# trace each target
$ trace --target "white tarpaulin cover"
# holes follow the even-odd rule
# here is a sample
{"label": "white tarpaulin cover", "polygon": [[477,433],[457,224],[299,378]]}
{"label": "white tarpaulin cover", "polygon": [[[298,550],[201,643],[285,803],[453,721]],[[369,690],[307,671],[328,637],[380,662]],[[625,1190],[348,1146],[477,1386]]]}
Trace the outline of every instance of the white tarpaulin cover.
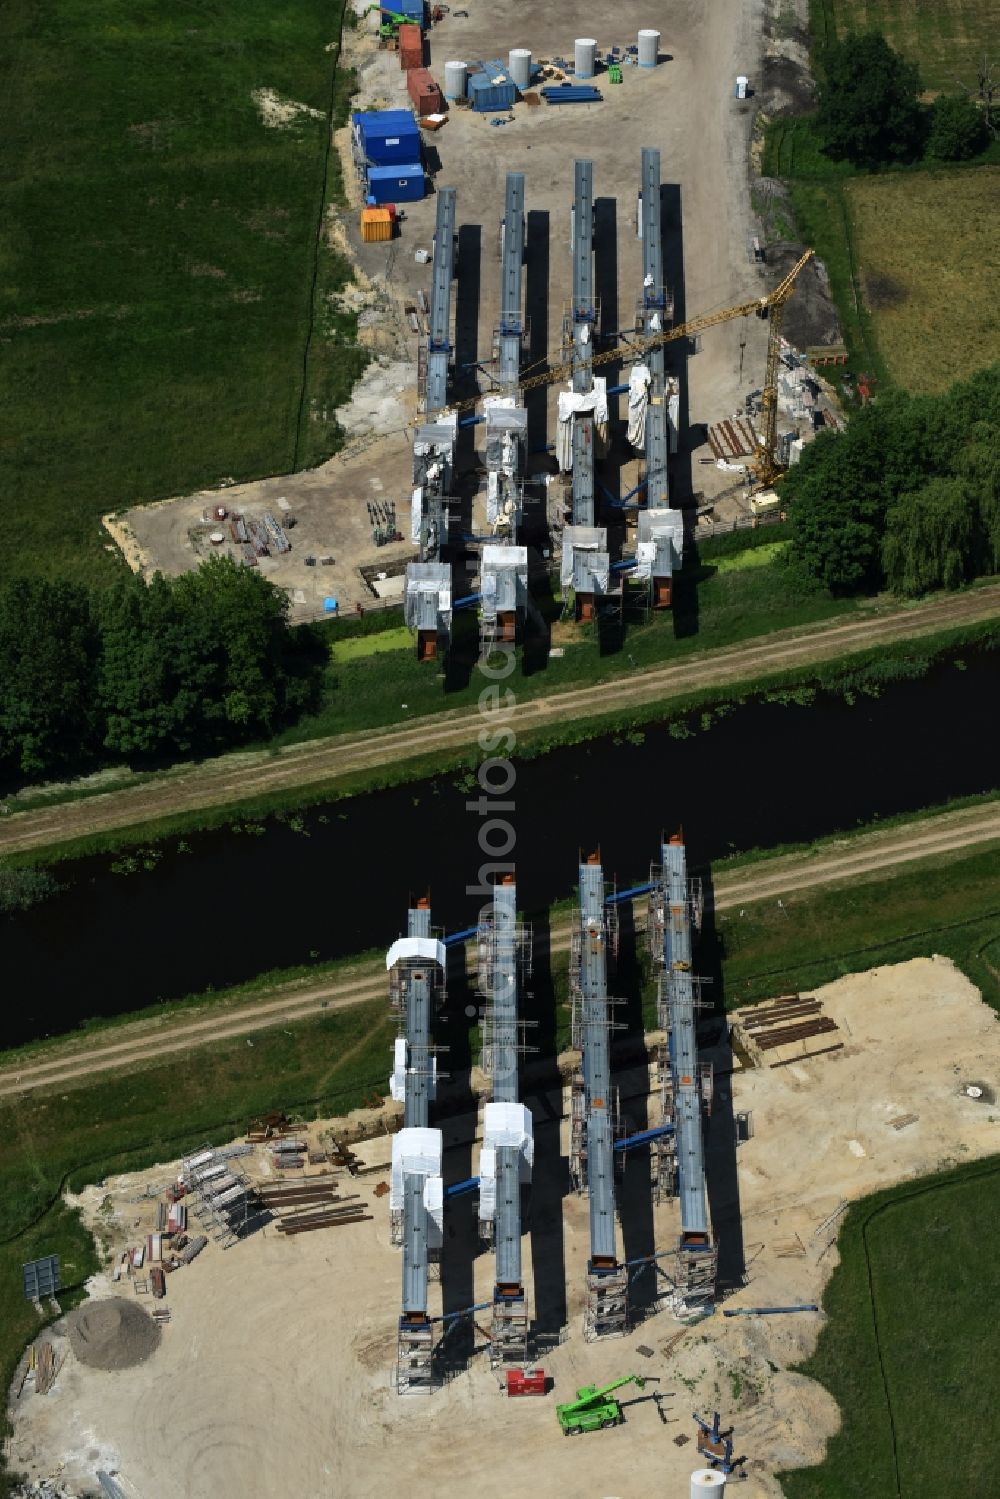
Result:
{"label": "white tarpaulin cover", "polygon": [[608,417],[607,384],[605,377],[593,377],[593,390],[586,393],[578,393],[570,389],[559,392],[556,452],[558,465],[561,472],[568,472],[572,467],[572,442],[574,417],[583,414],[591,414],[594,419],[597,442],[602,443],[606,441]]}
{"label": "white tarpaulin cover", "polygon": [[411,542],[419,545],[421,527],[423,490],[422,485],[413,488],[411,496]]}
{"label": "white tarpaulin cover", "polygon": [[478,1215],[481,1221],[491,1221],[495,1215],[496,1187],[496,1166],[495,1151],[493,1147],[484,1145],[480,1152],[479,1165],[479,1208]]}
{"label": "white tarpaulin cover", "polygon": [[397,1102],[405,1102],[405,1086],[407,1062],[407,1041],[403,1036],[394,1041],[394,1060],[393,1071],[390,1077],[390,1093],[393,1100]]}
{"label": "white tarpaulin cover", "polygon": [[408,937],[397,939],[386,953],[386,969],[390,969],[403,958],[418,958],[437,963],[444,969],[446,965],[446,951],[443,943],[428,937]]}
{"label": "white tarpaulin cover", "polygon": [[519,1149],[521,1159],[520,1176],[522,1181],[529,1180],[534,1155],[533,1124],[531,1113],[522,1103],[494,1102],[485,1105],[483,1132],[484,1148],[510,1147]]}
{"label": "white tarpaulin cover", "polygon": [[635,448],[643,448],[645,439],[645,428],[651,378],[650,370],[647,366],[639,364],[631,369],[629,379],[627,440]]}
{"label": "white tarpaulin cover", "polygon": [[394,1210],[403,1209],[403,1181],[405,1175],[441,1176],[443,1147],[441,1129],[409,1127],[402,1130],[392,1137],[392,1154],[390,1196],[390,1208]]}

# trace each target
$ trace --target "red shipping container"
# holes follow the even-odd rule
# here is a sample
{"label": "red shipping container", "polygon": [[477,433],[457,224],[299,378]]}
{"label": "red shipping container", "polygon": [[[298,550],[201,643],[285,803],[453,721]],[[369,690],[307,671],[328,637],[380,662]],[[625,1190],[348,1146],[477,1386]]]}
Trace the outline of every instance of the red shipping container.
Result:
{"label": "red shipping container", "polygon": [[407,85],[410,96],[417,109],[419,115],[433,114],[443,111],[443,97],[438,85],[426,68],[410,69],[407,75]]}
{"label": "red shipping container", "polygon": [[413,24],[402,24],[399,28],[399,44],[400,68],[407,71],[414,68],[421,68],[423,64],[423,40],[420,27]]}
{"label": "red shipping container", "polygon": [[507,1393],[509,1397],[517,1396],[540,1395],[544,1396],[546,1392],[546,1377],[543,1370],[527,1370],[523,1371],[514,1369],[507,1372]]}

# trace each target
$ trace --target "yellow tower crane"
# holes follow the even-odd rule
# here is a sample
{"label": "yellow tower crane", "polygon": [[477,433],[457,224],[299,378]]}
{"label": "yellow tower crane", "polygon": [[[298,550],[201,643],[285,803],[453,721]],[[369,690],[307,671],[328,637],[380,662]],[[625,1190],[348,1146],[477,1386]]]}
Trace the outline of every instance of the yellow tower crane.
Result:
{"label": "yellow tower crane", "polygon": [[[769,320],[766,367],[761,406],[763,432],[759,436],[758,451],[749,458],[749,465],[756,483],[763,487],[773,483],[783,470],[777,459],[777,378],[780,347],[780,334],[784,308],[792,293],[799,274],[815,253],[809,248],[775,288],[763,296],[697,317],[659,332],[595,353],[591,362],[594,367],[626,358],[636,359],[651,347],[694,336],[721,323],[753,314]],[[520,380],[519,389],[525,391],[571,377],[572,362],[565,362],[540,374]],[[461,403],[455,409],[460,412],[474,408],[488,392],[484,392],[476,397]]]}

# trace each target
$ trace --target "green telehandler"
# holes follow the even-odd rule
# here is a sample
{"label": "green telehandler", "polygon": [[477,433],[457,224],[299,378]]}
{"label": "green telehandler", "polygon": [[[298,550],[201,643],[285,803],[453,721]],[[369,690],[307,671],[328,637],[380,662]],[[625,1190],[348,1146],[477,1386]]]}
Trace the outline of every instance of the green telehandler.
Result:
{"label": "green telehandler", "polygon": [[387,38],[396,35],[400,26],[409,22],[406,15],[391,10],[384,6],[377,4],[373,4],[368,6],[364,13],[365,17],[377,11],[385,18],[379,28],[380,36]]}
{"label": "green telehandler", "polygon": [[622,1410],[618,1401],[612,1397],[612,1392],[625,1385],[634,1383],[642,1390],[645,1386],[645,1379],[631,1373],[602,1388],[584,1387],[578,1390],[576,1400],[556,1407],[557,1416],[564,1435],[574,1435],[620,1424],[623,1420]]}

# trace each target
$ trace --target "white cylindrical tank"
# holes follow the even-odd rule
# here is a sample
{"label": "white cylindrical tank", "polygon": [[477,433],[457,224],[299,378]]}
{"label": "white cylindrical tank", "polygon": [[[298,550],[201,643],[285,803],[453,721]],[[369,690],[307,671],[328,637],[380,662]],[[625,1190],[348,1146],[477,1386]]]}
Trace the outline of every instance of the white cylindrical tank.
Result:
{"label": "white cylindrical tank", "polygon": [[660,40],[660,32],[653,29],[643,29],[638,32],[638,66],[643,67],[653,67],[657,65]]}
{"label": "white cylindrical tank", "polygon": [[575,42],[575,77],[580,78],[590,78],[594,76],[596,65],[596,40],[592,38],[577,38]]}
{"label": "white cylindrical tank", "polygon": [[724,1493],[726,1485],[726,1476],[717,1470],[705,1468],[694,1471],[691,1476],[690,1485],[690,1499],[700,1499],[703,1495],[713,1493],[717,1495]]}
{"label": "white cylindrical tank", "polygon": [[463,61],[446,61],[444,68],[444,95],[447,100],[452,101],[465,96],[467,79],[467,64]]}
{"label": "white cylindrical tank", "polygon": [[513,81],[519,90],[525,90],[530,86],[532,67],[532,55],[529,49],[515,48],[509,51],[509,70]]}

